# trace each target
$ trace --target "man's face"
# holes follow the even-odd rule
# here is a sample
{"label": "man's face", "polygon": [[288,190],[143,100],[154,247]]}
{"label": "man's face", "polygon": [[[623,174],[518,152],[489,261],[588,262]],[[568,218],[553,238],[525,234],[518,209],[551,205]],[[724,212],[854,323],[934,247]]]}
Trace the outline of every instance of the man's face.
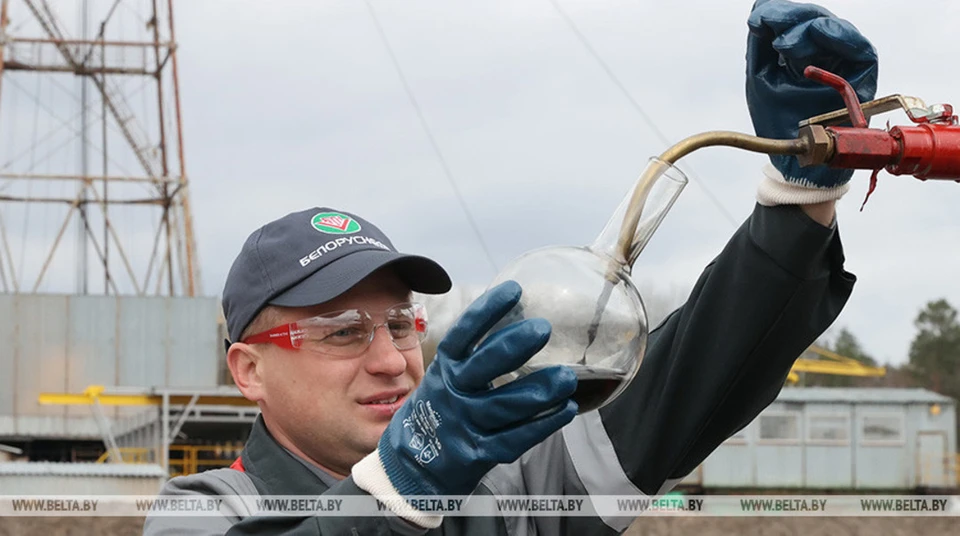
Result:
{"label": "man's face", "polygon": [[[379,439],[394,414],[424,377],[424,364],[421,346],[401,351],[394,346],[386,329],[377,328],[371,345],[357,357],[336,357],[305,350],[288,350],[272,345],[257,345],[261,358],[258,366],[262,385],[261,409],[269,430],[284,446],[294,445],[302,454],[341,475],[347,475],[353,465],[376,448]],[[384,322],[383,311],[391,306],[410,300],[410,291],[391,270],[382,270],[373,274],[349,291],[334,300],[315,307],[282,309],[279,324],[297,321],[323,313],[351,309],[368,310],[376,323]]]}

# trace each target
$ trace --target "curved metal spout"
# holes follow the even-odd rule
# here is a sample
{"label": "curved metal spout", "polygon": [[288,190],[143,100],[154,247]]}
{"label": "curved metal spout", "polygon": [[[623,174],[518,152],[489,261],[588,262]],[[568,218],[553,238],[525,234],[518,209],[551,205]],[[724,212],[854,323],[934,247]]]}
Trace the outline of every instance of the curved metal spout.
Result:
{"label": "curved metal spout", "polygon": [[754,152],[769,154],[798,155],[805,154],[809,149],[809,142],[804,138],[800,138],[785,140],[768,139],[731,131],[711,131],[688,137],[669,148],[661,154],[660,159],[672,165],[681,158],[699,149],[712,146],[731,146]]}
{"label": "curved metal spout", "polygon": [[[810,152],[810,144],[806,138],[780,140],[764,138],[731,131],[711,131],[687,137],[669,148],[660,155],[659,159],[667,164],[672,165],[685,156],[699,149],[714,146],[730,146],[754,152],[769,154],[802,155]],[[621,228],[616,250],[624,260],[632,258],[634,238],[650,188],[660,175],[655,166],[649,166],[635,188]]]}

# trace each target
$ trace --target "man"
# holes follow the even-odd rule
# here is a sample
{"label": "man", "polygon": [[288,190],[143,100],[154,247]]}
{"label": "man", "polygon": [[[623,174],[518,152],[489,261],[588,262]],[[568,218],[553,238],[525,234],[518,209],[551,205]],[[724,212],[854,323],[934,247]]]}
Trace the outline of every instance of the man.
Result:
{"label": "man", "polygon": [[[793,157],[773,157],[759,188],[755,210],[699,279],[687,302],[651,333],[646,355],[637,377],[619,398],[602,409],[580,415],[571,397],[577,380],[567,367],[553,366],[493,390],[491,380],[520,366],[545,345],[550,335],[550,324],[535,318],[509,326],[477,344],[517,301],[523,289],[509,282],[492,289],[470,305],[445,336],[426,372],[420,346],[428,321],[422,307],[410,303],[411,292],[444,293],[451,287],[447,273],[430,259],[398,253],[384,233],[359,215],[323,207],[294,213],[264,226],[249,236],[227,279],[223,297],[230,339],[227,360],[238,389],[262,408],[243,453],[233,467],[170,480],[163,493],[174,495],[373,496],[380,499],[443,495],[656,495],[668,491],[728,437],[749,423],[776,397],[795,358],[833,322],[851,293],[855,278],[843,269],[843,252],[836,226],[834,204],[848,189],[851,171],[799,167]],[[776,0],[757,2],[750,16],[747,56],[747,102],[758,136],[794,138],[799,120],[843,106],[837,94],[802,78],[803,67],[812,62],[850,79],[863,101],[874,97],[878,62],[873,47],[853,26],[819,7]],[[225,517],[147,518],[146,534],[614,534],[625,530],[632,520],[601,515],[581,517],[447,517],[388,500],[390,511],[381,516],[340,516],[271,517],[244,512],[241,504]]]}

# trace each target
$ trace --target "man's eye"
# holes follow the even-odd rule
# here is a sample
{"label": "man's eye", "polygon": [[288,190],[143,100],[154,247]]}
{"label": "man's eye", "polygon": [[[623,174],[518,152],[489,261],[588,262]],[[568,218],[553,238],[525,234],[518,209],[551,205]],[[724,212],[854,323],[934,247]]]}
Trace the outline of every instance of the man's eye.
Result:
{"label": "man's eye", "polygon": [[412,323],[407,321],[398,321],[396,322],[391,322],[389,325],[389,329],[392,331],[405,331],[413,329]]}
{"label": "man's eye", "polygon": [[347,338],[360,336],[363,332],[358,328],[343,328],[332,333],[327,337]]}

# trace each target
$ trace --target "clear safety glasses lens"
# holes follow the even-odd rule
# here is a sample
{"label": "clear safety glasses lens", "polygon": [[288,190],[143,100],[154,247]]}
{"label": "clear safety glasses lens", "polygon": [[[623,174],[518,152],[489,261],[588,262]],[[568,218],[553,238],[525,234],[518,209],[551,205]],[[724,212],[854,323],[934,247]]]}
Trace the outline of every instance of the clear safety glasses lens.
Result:
{"label": "clear safety glasses lens", "polygon": [[408,350],[416,347],[425,340],[427,333],[427,320],[425,308],[419,303],[403,303],[389,308],[379,316],[384,322],[376,322],[373,316],[366,311],[354,309],[325,314],[300,321],[289,325],[289,339],[292,347],[329,355],[348,357],[358,355],[367,349],[374,339],[376,330],[381,326],[385,328],[397,350]]}

